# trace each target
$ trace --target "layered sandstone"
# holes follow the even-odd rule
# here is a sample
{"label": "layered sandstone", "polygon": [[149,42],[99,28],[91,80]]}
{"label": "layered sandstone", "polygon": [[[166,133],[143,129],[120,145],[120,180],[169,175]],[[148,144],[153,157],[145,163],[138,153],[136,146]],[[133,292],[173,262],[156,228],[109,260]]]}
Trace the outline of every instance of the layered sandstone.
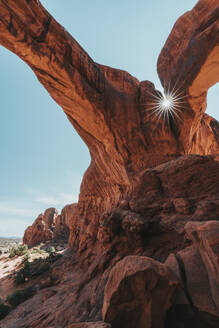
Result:
{"label": "layered sandstone", "polygon": [[[0,0],[0,43],[23,59],[31,68],[52,97],[63,109],[70,121],[89,148],[91,155],[91,163],[83,178],[79,200],[76,206],[64,210],[67,216],[70,233],[69,244],[73,250],[72,266],[67,273],[64,262],[60,264],[60,269],[56,268],[62,279],[62,288],[57,288],[56,294],[45,303],[49,306],[39,311],[40,297],[36,296],[30,303],[31,314],[23,314],[18,308],[8,320],[8,327],[13,327],[15,318],[20,318],[18,327],[22,326],[24,321],[31,327],[32,316],[39,321],[42,327],[58,323],[61,328],[78,321],[90,321],[101,320],[101,312],[103,301],[103,292],[110,270],[119,260],[128,255],[142,255],[164,262],[171,252],[177,254],[194,241],[185,239],[185,226],[188,221],[200,221],[217,220],[219,213],[219,164],[218,160],[219,146],[219,126],[216,120],[205,114],[207,90],[219,80],[218,46],[219,42],[218,23],[219,7],[218,0],[200,0],[192,10],[181,17],[176,23],[162,51],[158,61],[158,72],[164,87],[179,92],[184,97],[179,112],[179,118],[170,118],[157,120],[151,109],[151,100],[159,93],[149,81],[139,81],[126,72],[101,65],[94,62],[79,45],[50,15],[37,0]],[[218,316],[210,303],[205,306],[200,300],[199,312],[205,311],[210,319],[204,322],[204,327],[208,327],[210,320],[212,327],[216,327]],[[181,327],[186,327],[186,314],[182,323],[175,320],[176,306],[168,312],[168,323]],[[202,263],[202,253],[193,248],[188,251],[188,262],[195,258],[198,264]],[[191,281],[191,293],[197,299],[201,298],[196,294]],[[203,277],[210,273],[202,267]],[[204,278],[197,283],[203,284]],[[198,315],[198,322],[202,321]]]}
{"label": "layered sandstone", "polygon": [[39,215],[32,225],[28,227],[25,231],[23,238],[23,243],[31,247],[39,245],[41,243],[45,243],[50,241],[67,240],[69,235],[70,217],[69,219],[68,210],[70,208],[74,208],[76,204],[67,205],[62,211],[63,212],[59,215],[57,210],[55,208],[51,208],[47,209],[44,213]]}

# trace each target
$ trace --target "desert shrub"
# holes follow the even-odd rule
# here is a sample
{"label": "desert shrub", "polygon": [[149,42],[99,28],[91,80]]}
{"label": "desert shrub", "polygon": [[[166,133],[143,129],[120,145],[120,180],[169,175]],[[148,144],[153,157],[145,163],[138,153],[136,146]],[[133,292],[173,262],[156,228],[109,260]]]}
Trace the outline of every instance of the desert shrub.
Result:
{"label": "desert shrub", "polygon": [[4,318],[6,316],[7,316],[10,311],[10,307],[2,303],[0,305],[0,320]]}
{"label": "desert shrub", "polygon": [[14,293],[9,296],[8,295],[7,302],[13,307],[17,307],[17,306],[25,301],[30,298],[34,296],[36,292],[36,289],[33,285],[22,290],[18,290],[14,292]]}
{"label": "desert shrub", "polygon": [[14,277],[14,280],[15,284],[22,284],[26,282],[27,281],[34,279],[38,276],[48,271],[49,271],[51,261],[48,259],[49,257],[46,259],[36,259],[32,262],[29,262],[29,261],[28,257],[23,260],[23,264],[22,268],[18,271]]}
{"label": "desert shrub", "polygon": [[27,281],[31,278],[31,274],[30,267],[29,257],[26,255],[23,260],[22,262],[23,266],[16,274],[14,278],[14,282],[17,284],[21,284]]}
{"label": "desert shrub", "polygon": [[9,252],[9,258],[12,258],[16,256],[15,251],[14,247],[13,249],[12,247]]}
{"label": "desert shrub", "polygon": [[34,253],[36,254],[45,255],[48,253],[44,250],[42,250],[38,248],[35,248],[31,250],[31,253],[35,254]]}
{"label": "desert shrub", "polygon": [[47,252],[50,254],[54,254],[56,251],[55,252],[55,247],[52,246],[47,248]]}
{"label": "desert shrub", "polygon": [[40,258],[36,259],[32,262],[29,261],[29,257],[27,254],[24,258],[22,262],[22,266],[19,271],[15,274],[14,279],[15,284],[19,285],[24,283],[27,281],[34,279],[44,273],[50,270],[51,264],[63,256],[60,254],[56,254],[52,251],[47,258]]}
{"label": "desert shrub", "polygon": [[26,254],[28,250],[28,246],[24,244],[20,245],[16,247],[12,247],[10,250],[9,254],[9,258],[12,258],[16,256],[21,256]]}

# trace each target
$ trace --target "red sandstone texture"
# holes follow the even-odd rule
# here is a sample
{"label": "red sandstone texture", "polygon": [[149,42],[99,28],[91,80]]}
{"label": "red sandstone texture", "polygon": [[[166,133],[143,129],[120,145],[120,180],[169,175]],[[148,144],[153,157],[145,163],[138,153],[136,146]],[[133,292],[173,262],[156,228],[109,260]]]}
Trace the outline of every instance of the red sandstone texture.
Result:
{"label": "red sandstone texture", "polygon": [[128,256],[114,266],[110,274],[105,290],[105,294],[103,308],[103,318],[112,324],[112,327],[119,328],[123,328],[128,327],[133,328],[137,327],[141,328],[154,327],[161,327],[165,321],[166,313],[167,311],[173,303],[175,296],[180,289],[180,282],[170,270],[168,267],[150,258],[139,256]]}
{"label": "red sandstone texture", "polygon": [[23,240],[24,244],[26,244],[30,246],[34,246],[39,244],[42,242],[51,241],[53,238],[53,229],[55,225],[55,221],[58,215],[58,211],[54,208],[50,208],[45,211],[44,214],[40,214],[34,222],[32,226],[29,226],[26,230],[24,234]]}
{"label": "red sandstone texture", "polygon": [[[138,80],[126,72],[95,63],[78,44],[49,14],[37,0],[0,0],[0,43],[16,54],[28,64],[56,102],[62,107],[70,121],[90,149],[91,163],[83,178],[78,205],[65,210],[70,231],[69,245],[72,249],[71,265],[62,264],[55,270],[62,278],[55,294],[41,305],[38,294],[24,306],[32,311],[24,315],[21,306],[4,320],[5,327],[24,327],[34,327],[34,322],[38,322],[38,327],[66,327],[74,322],[102,320],[103,293],[110,272],[114,265],[128,255],[138,255],[153,258],[147,263],[163,262],[168,258],[164,271],[172,270],[174,278],[168,279],[150,295],[145,291],[139,316],[139,327],[143,327],[140,317],[147,321],[147,327],[218,327],[218,320],[217,279],[211,268],[218,254],[217,238],[201,249],[188,232],[188,222],[197,227],[197,222],[211,230],[207,236],[214,234],[219,213],[219,123],[204,113],[206,106],[206,97],[208,89],[219,80],[219,0],[200,0],[194,8],[177,21],[158,59],[158,72],[163,86],[173,89],[177,88],[185,97],[179,114],[181,119],[158,120],[151,112],[151,98],[158,93],[151,82]],[[121,313],[126,306],[122,302],[132,309],[139,299],[129,300],[129,289],[123,286],[117,290]],[[136,271],[136,288],[154,277],[163,281],[162,274],[156,269],[148,279],[147,270],[142,274]],[[115,327],[114,317],[120,325],[130,325],[116,313],[114,304],[113,314],[104,307],[104,318]],[[158,299],[153,293],[163,299],[166,294],[170,296],[168,306],[160,306],[158,315],[162,320],[154,322],[154,312]],[[174,303],[171,297],[176,278],[184,290],[177,295],[183,300]],[[197,286],[203,286],[205,293],[202,300]],[[111,292],[121,285],[116,280],[111,288]],[[106,292],[105,304],[110,304],[110,293]],[[128,315],[136,319],[135,310]],[[145,303],[147,299],[151,300],[150,307]],[[202,275],[196,275],[199,267]],[[209,220],[216,222],[208,225]]]}
{"label": "red sandstone texture", "polygon": [[[95,227],[91,226],[81,234],[81,249],[75,248],[57,262],[51,271],[51,275],[56,282],[55,286],[51,286],[51,280],[47,284],[48,277],[42,277],[40,285],[42,289],[30,300],[21,305],[2,321],[6,328],[21,327],[25,323],[27,327],[34,327],[34,323],[38,322],[42,328],[51,327],[68,327],[71,323],[81,321],[98,321],[103,319],[102,314],[103,304],[114,304],[114,309],[119,309],[110,316],[110,310],[104,310],[107,315],[105,319],[115,327],[114,317],[121,321],[119,314],[126,306],[131,310],[130,317],[136,318],[136,310],[133,304],[139,304],[140,300],[135,293],[135,298],[131,298],[130,287],[135,290],[145,282],[145,287],[141,295],[143,305],[151,296],[151,310],[146,306],[147,312],[139,313],[139,317],[152,318],[159,316],[163,319],[166,311],[166,327],[170,328],[193,327],[217,327],[219,318],[217,307],[212,295],[216,287],[212,288],[212,293],[209,285],[208,272],[213,264],[200,258],[201,247],[211,254],[208,244],[213,246],[215,260],[218,253],[218,235],[217,231],[219,208],[219,163],[215,157],[209,156],[188,155],[150,169],[146,169],[136,181],[131,200],[122,202],[121,207],[100,216],[101,225],[97,238],[92,238],[91,231],[95,231]],[[150,292],[146,292],[148,286],[163,278],[162,274],[152,268],[141,273],[136,264],[130,263],[131,267],[135,271],[136,279],[121,288],[118,288],[117,299],[118,304],[111,302],[110,297],[116,294],[120,276],[116,275],[113,281],[113,287],[106,289],[104,298],[104,291],[111,269],[121,260],[126,257],[123,273],[127,271],[126,266],[130,264],[128,255],[134,255],[141,263],[142,255],[148,265],[155,262],[158,267],[163,266],[159,262],[165,263],[174,275],[169,281]],[[196,234],[189,232],[193,226],[197,228],[203,226],[202,241],[195,241],[190,237]],[[157,308],[157,292],[161,300],[170,295],[175,295],[175,300],[169,305],[165,303]],[[80,218],[72,223],[79,234]],[[178,294],[175,289],[177,280],[180,287]],[[161,325],[151,325],[151,327],[164,327]],[[182,261],[175,260],[181,255]],[[90,246],[83,249],[84,243]],[[204,228],[210,232],[204,234]],[[122,278],[126,282],[125,273]],[[165,266],[164,272],[169,272]]]}
{"label": "red sandstone texture", "polygon": [[71,204],[64,207],[60,215],[55,208],[51,208],[47,209],[44,213],[39,215],[32,225],[28,227],[25,231],[23,239],[23,243],[31,247],[50,241],[55,241],[68,239],[69,235],[69,230],[71,223],[72,213],[77,204]]}

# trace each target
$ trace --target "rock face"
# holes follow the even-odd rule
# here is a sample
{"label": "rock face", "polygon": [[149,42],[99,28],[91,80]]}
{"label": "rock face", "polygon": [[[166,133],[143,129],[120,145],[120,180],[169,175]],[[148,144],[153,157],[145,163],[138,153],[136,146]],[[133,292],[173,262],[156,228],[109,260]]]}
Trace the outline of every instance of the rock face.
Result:
{"label": "rock face", "polygon": [[86,225],[83,225],[79,216],[75,216],[72,222],[74,237],[71,243],[79,247],[77,251],[80,255],[80,260],[87,266],[91,266],[101,271],[104,266],[116,255],[118,259],[130,254],[143,254],[149,257],[152,257],[160,261],[164,261],[171,251],[176,251],[186,246],[186,242],[184,238],[184,226],[189,221],[201,221],[212,220],[219,216],[219,162],[213,156],[203,156],[192,155],[181,157],[177,159],[150,169],[143,170],[133,183],[132,192],[124,201],[112,210],[104,212],[92,221],[88,221]]}
{"label": "rock face", "polygon": [[185,153],[197,153],[201,154],[214,153],[218,153],[218,122],[208,116],[203,114],[206,109],[206,98],[208,89],[218,81],[219,75],[219,44],[218,21],[219,17],[218,8],[218,0],[200,0],[193,9],[182,16],[176,23],[159,57],[157,66],[159,76],[163,85],[167,84],[171,88],[177,88],[181,90],[186,90],[188,103],[183,112],[183,121],[179,131],[178,140],[183,143]]}
{"label": "rock face", "polygon": [[216,308],[219,317],[219,222],[215,221],[204,222],[196,222],[192,223],[192,222],[187,223],[185,228],[188,238],[191,239],[194,245],[199,251],[202,260],[205,266],[207,272],[209,283],[209,290],[211,294],[213,303]]}
{"label": "rock face", "polygon": [[[74,276],[68,277],[63,264],[63,291],[46,301],[51,313],[46,313],[46,307],[39,312],[39,297],[34,298],[25,316],[18,308],[15,317],[10,316],[8,327],[13,327],[15,320],[18,328],[26,322],[31,327],[32,315],[44,327],[57,322],[61,328],[73,322],[101,320],[101,311],[103,300],[103,292],[108,275],[115,264],[127,255],[142,255],[163,262],[172,254],[168,261],[169,267],[184,285],[184,300],[172,306],[167,315],[167,327],[186,327],[200,323],[200,327],[218,327],[217,296],[217,272],[212,266],[218,246],[212,246],[213,240],[201,250],[193,240],[185,239],[185,225],[189,222],[202,221],[214,230],[215,225],[205,222],[219,218],[219,122],[205,114],[207,90],[219,80],[219,40],[218,25],[219,5],[218,0],[200,0],[194,8],[177,21],[158,59],[158,73],[165,89],[176,90],[183,100],[176,117],[158,120],[152,109],[153,98],[160,94],[149,81],[139,81],[126,72],[95,63],[78,44],[50,15],[37,0],[0,0],[0,44],[12,51],[27,63],[55,101],[62,107],[68,118],[89,148],[91,155],[91,163],[83,178],[78,205],[64,208],[62,215],[55,219],[70,228],[69,244],[72,249],[72,257]],[[51,238],[51,230],[41,217],[36,224],[25,233],[25,240],[32,242],[32,236],[38,235],[37,224],[45,238]],[[194,301],[188,295],[185,279],[186,269],[188,273],[189,289]],[[203,286],[206,297],[201,299],[197,286]],[[199,266],[202,273],[199,278],[195,274]],[[177,309],[184,313],[181,319]],[[166,290],[163,285],[158,290]]]}
{"label": "rock face", "polygon": [[179,280],[171,272],[166,266],[150,258],[138,256],[128,256],[118,263],[116,265],[111,272],[105,290],[103,309],[103,316],[104,320],[111,323],[114,328],[123,328],[127,327],[132,328],[138,327],[139,328],[156,328],[163,327],[167,311],[173,303],[174,297],[180,286]]}
{"label": "rock face", "polygon": [[48,241],[52,240],[53,236],[53,232],[52,231],[54,226],[55,220],[58,215],[57,209],[53,208],[49,208],[43,213],[45,214],[40,214],[34,222],[32,226],[29,226],[26,230],[24,234],[23,241],[23,243],[28,245],[29,246],[34,246],[39,244],[39,243]]}
{"label": "rock face", "polygon": [[218,274],[219,264],[218,260],[219,252],[219,221],[209,221],[207,222],[188,222],[185,227],[186,237],[192,241],[192,245],[182,250],[175,254],[171,254],[168,258],[165,263],[179,279],[184,287],[184,288],[178,295],[169,313],[168,322],[168,327],[194,327],[194,325],[198,327],[217,327],[219,324],[219,289]]}
{"label": "rock face", "polygon": [[[54,240],[63,239],[68,239],[69,233],[68,218],[65,214],[67,209],[64,208],[60,216],[55,208],[48,208],[44,213],[39,215],[32,225],[28,227],[25,231],[23,239],[23,243],[31,247],[35,246],[43,242],[43,243]],[[73,204],[65,207],[72,207]]]}

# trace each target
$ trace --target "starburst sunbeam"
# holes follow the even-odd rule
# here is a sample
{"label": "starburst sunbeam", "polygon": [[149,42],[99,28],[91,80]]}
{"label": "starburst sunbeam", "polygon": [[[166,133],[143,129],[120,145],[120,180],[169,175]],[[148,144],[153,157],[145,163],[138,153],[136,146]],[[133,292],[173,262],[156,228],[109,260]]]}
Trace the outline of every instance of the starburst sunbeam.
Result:
{"label": "starburst sunbeam", "polygon": [[155,115],[160,121],[161,117],[165,121],[170,119],[170,118],[174,119],[178,119],[181,120],[180,113],[180,111],[185,103],[185,99],[187,96],[184,91],[180,90],[181,89],[176,89],[176,85],[171,91],[170,87],[166,88],[164,88],[164,92],[159,92],[153,93],[148,91],[152,99],[151,100],[149,110],[151,111],[151,115]]}

